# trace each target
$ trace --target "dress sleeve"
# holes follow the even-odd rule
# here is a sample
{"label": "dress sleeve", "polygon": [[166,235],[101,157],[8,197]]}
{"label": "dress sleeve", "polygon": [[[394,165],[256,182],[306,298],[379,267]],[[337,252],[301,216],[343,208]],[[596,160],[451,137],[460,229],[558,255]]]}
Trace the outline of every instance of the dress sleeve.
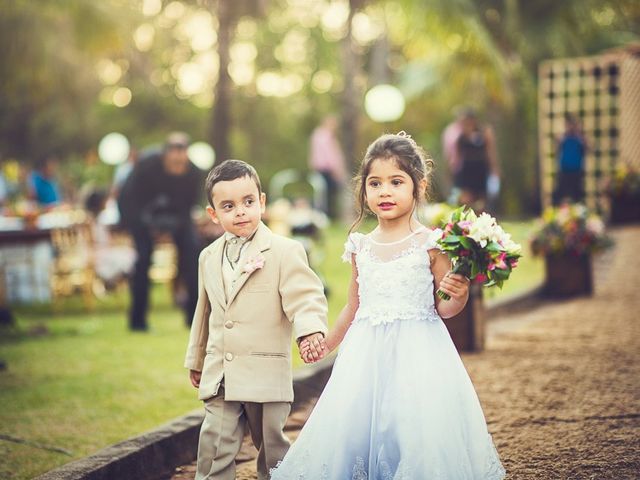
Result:
{"label": "dress sleeve", "polygon": [[349,234],[344,246],[345,250],[341,258],[345,262],[351,263],[352,254],[356,254],[360,251],[364,237],[362,233],[356,232]]}
{"label": "dress sleeve", "polygon": [[427,233],[427,238],[424,245],[427,250],[436,249],[442,250],[441,246],[437,242],[442,236],[443,230],[439,228],[435,228]]}

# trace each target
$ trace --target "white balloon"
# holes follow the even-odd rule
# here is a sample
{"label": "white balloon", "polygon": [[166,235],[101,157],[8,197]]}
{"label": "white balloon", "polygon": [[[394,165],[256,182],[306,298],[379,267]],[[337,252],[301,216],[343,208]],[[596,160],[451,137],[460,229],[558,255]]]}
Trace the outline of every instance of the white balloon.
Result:
{"label": "white balloon", "polygon": [[395,86],[387,84],[380,84],[370,89],[365,96],[365,111],[371,119],[377,122],[389,122],[397,120],[403,115],[405,108],[405,100],[401,92]]}
{"label": "white balloon", "polygon": [[105,163],[111,165],[116,165],[125,162],[129,156],[130,148],[129,142],[124,135],[116,132],[111,132],[101,139],[98,145],[98,154],[100,159]]}
{"label": "white balloon", "polygon": [[207,142],[195,142],[189,146],[187,153],[192,163],[202,170],[209,170],[214,165],[215,159],[215,153],[212,147]]}

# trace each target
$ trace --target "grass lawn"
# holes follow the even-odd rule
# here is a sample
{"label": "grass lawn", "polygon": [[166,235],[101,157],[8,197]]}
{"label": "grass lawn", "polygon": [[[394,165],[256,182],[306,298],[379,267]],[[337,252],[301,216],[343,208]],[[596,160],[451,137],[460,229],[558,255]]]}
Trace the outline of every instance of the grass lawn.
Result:
{"label": "grass lawn", "polygon": [[[127,293],[119,292],[98,303],[95,313],[84,313],[78,299],[69,299],[58,314],[52,314],[48,307],[22,307],[16,309],[17,328],[12,331],[0,330],[0,358],[8,364],[6,370],[0,372],[0,434],[69,451],[71,456],[30,445],[15,443],[0,438],[0,479],[26,479],[109,445],[154,428],[163,423],[201,406],[182,366],[188,335],[181,313],[170,305],[167,285],[158,285],[153,288],[152,312],[149,319],[152,331],[146,334],[127,332],[125,318]],[[326,233],[322,248],[323,254],[320,271],[330,287],[330,318],[332,322],[344,304],[350,273],[350,265],[340,261],[347,228],[341,225],[333,225]],[[516,293],[542,280],[542,263],[525,256],[503,291],[489,289],[486,298]],[[525,243],[531,223],[505,222],[505,228],[514,234],[515,240]],[[296,360],[296,368],[301,368],[301,361]]]}
{"label": "grass lawn", "polygon": [[0,345],[0,356],[7,364],[7,370],[0,372],[0,433],[72,452],[72,457],[27,445],[0,440],[0,479],[29,478],[76,458],[83,457],[99,449],[150,429],[200,406],[182,365],[188,333],[181,314],[166,303],[167,286],[161,285],[154,290],[154,310],[149,319],[153,329],[149,334],[131,334],[126,329],[125,313],[126,298],[124,293],[112,299],[93,314],[82,313],[73,301],[66,308],[76,312],[59,315],[47,315],[40,309],[19,309],[15,312],[18,319],[18,331],[3,335]]}

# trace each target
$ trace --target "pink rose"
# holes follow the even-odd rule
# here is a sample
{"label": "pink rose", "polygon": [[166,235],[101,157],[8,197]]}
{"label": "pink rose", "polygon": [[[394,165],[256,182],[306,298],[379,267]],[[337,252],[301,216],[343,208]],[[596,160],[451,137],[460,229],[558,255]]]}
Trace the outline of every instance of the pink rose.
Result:
{"label": "pink rose", "polygon": [[507,252],[502,252],[494,261],[490,263],[488,269],[494,271],[497,267],[501,270],[506,270],[507,268],[507,261],[506,263],[507,256]]}
{"label": "pink rose", "polygon": [[248,274],[252,273],[256,270],[260,269],[264,267],[265,261],[264,256],[260,254],[252,258],[247,260],[243,268],[243,272]]}
{"label": "pink rose", "polygon": [[487,276],[481,273],[477,275],[476,276],[474,279],[475,282],[480,283],[484,283],[488,278]]}
{"label": "pink rose", "polygon": [[506,252],[502,252],[499,256],[495,265],[495,267],[502,270],[507,269],[506,258]]}
{"label": "pink rose", "polygon": [[464,220],[457,223],[457,224],[461,229],[466,230],[468,231],[472,225],[473,224],[472,222],[468,220]]}

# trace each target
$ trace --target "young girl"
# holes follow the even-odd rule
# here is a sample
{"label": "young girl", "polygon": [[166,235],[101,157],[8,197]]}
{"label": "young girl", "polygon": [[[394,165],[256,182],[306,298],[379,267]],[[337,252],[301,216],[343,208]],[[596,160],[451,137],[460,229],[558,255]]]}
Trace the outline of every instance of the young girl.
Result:
{"label": "young girl", "polygon": [[[370,234],[352,233],[348,237],[344,259],[352,263],[352,275],[347,303],[323,345],[302,342],[301,351],[305,361],[313,361],[342,344],[331,378],[300,435],[280,465],[272,473],[272,480],[289,479],[369,480],[502,479],[505,473],[487,429],[482,410],[472,384],[442,320],[460,312],[468,299],[468,279],[450,272],[449,258],[438,250],[435,241],[442,232],[427,229],[417,221],[415,211],[427,188],[427,179],[432,163],[409,136],[402,132],[396,135],[383,135],[369,146],[361,168],[358,196],[361,220],[367,207],[377,218],[379,224]],[[434,294],[439,287],[452,298],[446,301]]]}

